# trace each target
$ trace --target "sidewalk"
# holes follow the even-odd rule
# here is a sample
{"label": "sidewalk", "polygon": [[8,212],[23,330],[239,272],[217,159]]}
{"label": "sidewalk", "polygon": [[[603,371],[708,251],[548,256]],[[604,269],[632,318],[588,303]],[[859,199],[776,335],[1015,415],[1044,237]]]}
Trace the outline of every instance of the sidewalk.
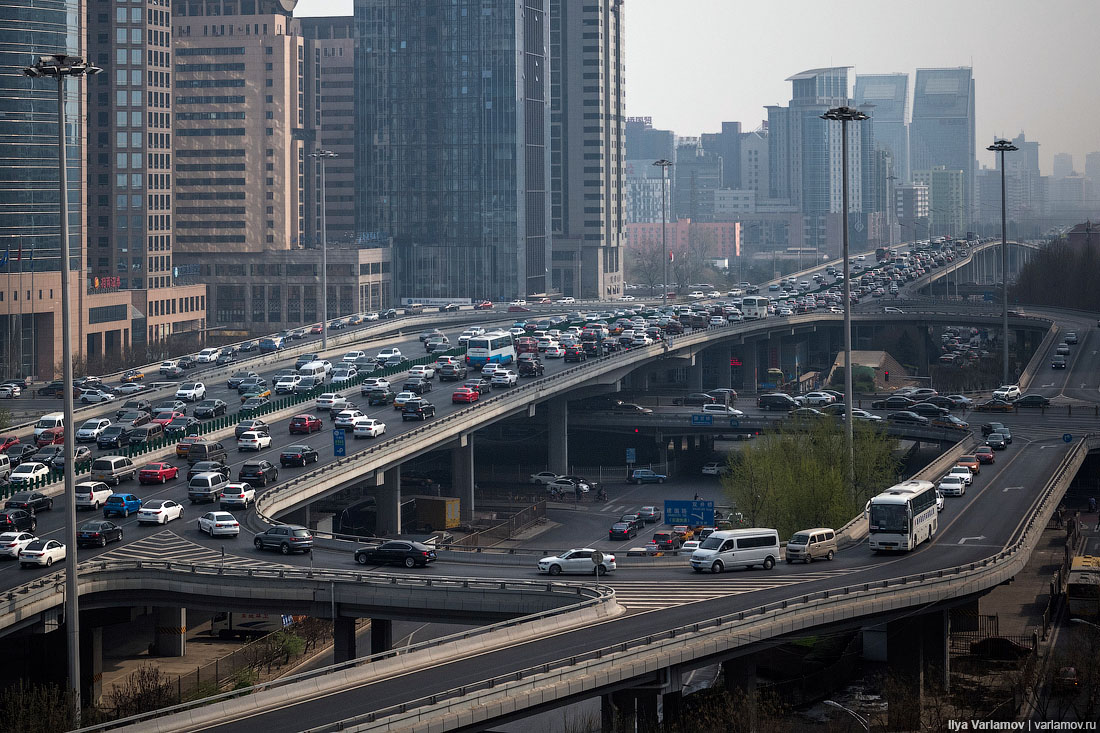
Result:
{"label": "sidewalk", "polygon": [[[1065,529],[1045,529],[1025,568],[1009,583],[998,586],[981,599],[980,606],[982,615],[997,615],[1000,634],[1008,636],[1024,636],[1036,632],[1041,640],[1043,633],[1043,615],[1049,598],[1051,580],[1063,561],[1066,536]],[[1095,519],[1090,523],[1095,527]]]}

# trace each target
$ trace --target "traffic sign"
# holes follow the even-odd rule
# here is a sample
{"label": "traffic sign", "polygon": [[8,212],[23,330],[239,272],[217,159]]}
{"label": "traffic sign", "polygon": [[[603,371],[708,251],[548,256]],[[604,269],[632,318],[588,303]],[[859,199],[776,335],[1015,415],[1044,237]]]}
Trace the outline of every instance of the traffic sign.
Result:
{"label": "traffic sign", "polygon": [[733,418],[729,420],[730,427],[735,428],[739,427],[739,419],[735,418]]}
{"label": "traffic sign", "polygon": [[715,521],[714,502],[701,500],[664,500],[664,520],[666,524],[673,525],[677,524],[713,526]]}
{"label": "traffic sign", "polygon": [[691,425],[713,425],[713,415],[708,414],[691,415]]}
{"label": "traffic sign", "polygon": [[1071,434],[1067,433],[1063,434],[1062,438],[1065,443],[1069,443],[1072,442],[1073,438]]}
{"label": "traffic sign", "polygon": [[333,446],[334,456],[338,457],[342,457],[346,456],[345,430],[341,429],[333,429]]}
{"label": "traffic sign", "polygon": [[636,448],[626,448],[626,464],[632,464],[636,463]]}

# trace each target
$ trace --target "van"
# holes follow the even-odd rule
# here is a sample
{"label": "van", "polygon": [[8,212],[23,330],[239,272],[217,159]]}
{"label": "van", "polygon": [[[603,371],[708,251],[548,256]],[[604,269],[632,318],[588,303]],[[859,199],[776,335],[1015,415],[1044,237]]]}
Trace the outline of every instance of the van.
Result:
{"label": "van", "polygon": [[789,564],[799,559],[808,564],[821,557],[832,561],[837,550],[836,535],[834,529],[822,528],[817,528],[800,531],[794,534],[788,542],[785,551],[785,560]]}
{"label": "van", "polygon": [[298,374],[303,377],[311,377],[319,379],[323,381],[327,379],[332,369],[331,363],[324,360],[315,360],[305,364],[298,369]]}
{"label": "van", "polygon": [[758,396],[758,407],[763,410],[782,410],[789,411],[799,407],[798,403],[790,396],[784,393],[772,393]]}
{"label": "van", "polygon": [[759,565],[768,570],[772,569],[780,556],[779,536],[775,529],[751,528],[715,532],[706,538],[697,550],[691,555],[690,564],[695,573],[709,570],[713,573],[720,573],[727,567],[740,566],[748,568]]}
{"label": "van", "polygon": [[128,441],[128,445],[138,445],[147,444],[165,437],[165,433],[164,426],[159,423],[151,422],[137,427],[136,427],[130,435]]}
{"label": "van", "polygon": [[424,309],[424,305],[420,303],[411,303],[406,305],[404,309],[404,315],[418,315],[423,313]]}
{"label": "van", "polygon": [[11,470],[10,458],[7,454],[0,452],[0,480],[6,479],[10,476],[12,469]]}
{"label": "van", "polygon": [[202,472],[191,478],[188,484],[188,499],[193,504],[201,502],[212,503],[219,500],[223,490],[228,483],[228,479],[223,474],[216,472]]}
{"label": "van", "polygon": [[200,441],[192,444],[188,450],[187,459],[189,466],[201,461],[225,461],[227,457],[227,451],[220,442]]}
{"label": "van", "polygon": [[63,413],[58,412],[44,415],[40,419],[36,424],[34,430],[34,436],[36,439],[46,430],[54,428],[64,428],[64,417]]}
{"label": "van", "polygon": [[205,348],[196,355],[196,362],[201,363],[210,363],[215,362],[221,354],[221,348]]}
{"label": "van", "polygon": [[133,480],[137,475],[138,469],[129,457],[116,455],[98,457],[92,464],[90,471],[90,480],[102,482],[116,487],[124,480]]}

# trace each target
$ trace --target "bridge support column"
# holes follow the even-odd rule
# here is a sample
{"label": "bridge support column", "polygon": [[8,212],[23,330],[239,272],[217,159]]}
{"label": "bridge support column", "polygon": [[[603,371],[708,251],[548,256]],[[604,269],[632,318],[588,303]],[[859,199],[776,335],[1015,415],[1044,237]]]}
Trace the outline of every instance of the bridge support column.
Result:
{"label": "bridge support column", "polygon": [[756,663],[754,658],[750,656],[731,660],[721,663],[725,691],[735,697],[735,704],[741,703],[745,712],[751,723],[750,727],[755,728],[756,710]]}
{"label": "bridge support column", "polygon": [[923,693],[941,694],[946,692],[949,675],[948,639],[950,628],[949,611],[935,611],[913,618],[889,622],[887,626],[887,663],[891,676],[887,683],[888,713],[888,727],[892,730],[918,730],[921,726],[921,698]]}
{"label": "bridge support column", "polygon": [[746,341],[743,351],[744,355],[744,363],[742,369],[742,389],[752,393],[756,393],[758,389],[758,385],[761,380],[759,372],[760,368],[759,351],[759,345],[757,341]]}
{"label": "bridge support column", "polygon": [[473,440],[472,433],[460,436],[457,446],[452,449],[451,454],[452,476],[452,493],[460,499],[460,515],[463,522],[472,520],[475,507],[474,483],[474,463]]}
{"label": "bridge support column", "polygon": [[649,372],[643,369],[639,369],[631,373],[630,378],[631,388],[636,391],[641,392],[647,392],[649,385]]}
{"label": "bridge support column", "polygon": [[662,694],[663,721],[666,725],[677,726],[680,724],[682,715],[682,692],[678,690]]}
{"label": "bridge support column", "polygon": [[399,465],[384,470],[383,485],[378,487],[376,523],[375,533],[380,536],[401,534],[401,523],[400,509],[401,501],[401,469]]}
{"label": "bridge support column", "polygon": [[718,357],[717,384],[718,388],[732,388],[732,371],[731,362],[733,355],[733,350],[730,345],[717,347]]}
{"label": "bridge support column", "polygon": [[333,662],[338,664],[357,658],[356,639],[356,618],[337,616],[333,621],[333,637],[334,641],[333,652]]}
{"label": "bridge support column", "polygon": [[157,655],[168,657],[181,657],[185,655],[187,625],[185,608],[169,607],[156,607],[154,612],[155,618],[155,648]]}
{"label": "bridge support column", "polygon": [[548,433],[548,469],[561,475],[569,473],[568,446],[568,400],[562,397],[548,401],[549,416]]}
{"label": "bridge support column", "polygon": [[81,699],[87,704],[96,704],[102,695],[102,626],[97,626],[81,628],[80,639],[81,683]]}
{"label": "bridge support column", "polygon": [[375,654],[388,651],[392,648],[392,621],[388,619],[383,619],[371,618],[370,637],[371,644],[370,653]]}
{"label": "bridge support column", "polygon": [[691,368],[689,367],[688,381],[690,391],[699,392],[703,390],[703,352],[700,351],[693,355]]}
{"label": "bridge support column", "polygon": [[922,623],[922,629],[924,673],[924,686],[925,692],[936,694],[948,692],[950,680],[949,651],[950,611],[942,610],[920,616],[918,620]]}

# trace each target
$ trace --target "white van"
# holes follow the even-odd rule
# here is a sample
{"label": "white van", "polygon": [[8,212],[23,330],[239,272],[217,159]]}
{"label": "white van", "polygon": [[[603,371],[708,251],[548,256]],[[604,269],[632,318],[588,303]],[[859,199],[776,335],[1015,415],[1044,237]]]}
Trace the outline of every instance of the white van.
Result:
{"label": "white van", "polygon": [[794,534],[788,542],[785,551],[785,558],[787,565],[796,560],[801,560],[805,563],[810,563],[816,559],[823,558],[831,561],[834,557],[837,550],[837,544],[835,530],[827,528],[817,528],[800,531]]}
{"label": "white van", "polygon": [[64,415],[60,412],[46,414],[42,416],[35,426],[34,431],[35,438],[37,438],[40,434],[46,430],[54,428],[64,428]]}
{"label": "white van", "polygon": [[298,369],[298,374],[303,377],[313,377],[322,381],[326,381],[332,369],[331,363],[325,360],[317,360],[306,363]]}
{"label": "white van", "polygon": [[5,479],[11,476],[12,469],[10,463],[10,458],[7,454],[0,452],[0,479]]}
{"label": "white van", "polygon": [[196,362],[201,363],[208,363],[215,362],[221,354],[221,348],[206,348],[199,352],[196,357]]}
{"label": "white van", "polygon": [[696,572],[702,572],[705,568],[713,573],[720,573],[727,567],[740,566],[748,568],[759,565],[768,570],[772,569],[780,557],[779,535],[776,529],[750,528],[715,532],[709,535],[692,555],[690,561],[692,569]]}

